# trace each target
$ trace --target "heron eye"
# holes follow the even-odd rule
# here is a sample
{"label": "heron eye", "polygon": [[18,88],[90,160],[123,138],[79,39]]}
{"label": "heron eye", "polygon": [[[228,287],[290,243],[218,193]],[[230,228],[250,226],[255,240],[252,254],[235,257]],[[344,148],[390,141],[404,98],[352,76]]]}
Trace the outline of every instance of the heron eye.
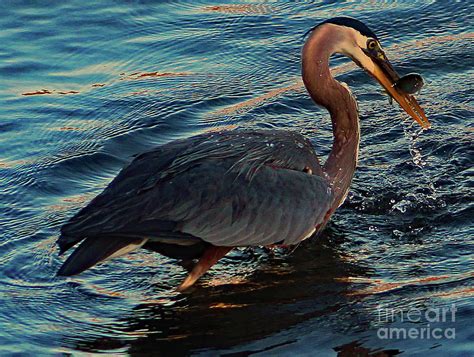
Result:
{"label": "heron eye", "polygon": [[369,39],[367,44],[367,48],[371,50],[375,49],[377,46],[377,42],[375,40]]}

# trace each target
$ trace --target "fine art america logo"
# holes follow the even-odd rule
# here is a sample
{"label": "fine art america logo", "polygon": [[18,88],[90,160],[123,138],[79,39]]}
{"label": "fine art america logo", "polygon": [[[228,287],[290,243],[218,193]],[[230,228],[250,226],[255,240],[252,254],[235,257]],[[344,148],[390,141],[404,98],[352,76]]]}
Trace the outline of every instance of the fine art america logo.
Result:
{"label": "fine art america logo", "polygon": [[414,307],[409,309],[378,307],[378,320],[379,324],[403,323],[410,324],[410,327],[380,327],[377,331],[377,335],[379,339],[431,339],[435,340],[446,339],[455,339],[455,327],[450,327],[456,320],[456,313],[457,309],[454,303],[449,307],[433,307],[420,309]]}

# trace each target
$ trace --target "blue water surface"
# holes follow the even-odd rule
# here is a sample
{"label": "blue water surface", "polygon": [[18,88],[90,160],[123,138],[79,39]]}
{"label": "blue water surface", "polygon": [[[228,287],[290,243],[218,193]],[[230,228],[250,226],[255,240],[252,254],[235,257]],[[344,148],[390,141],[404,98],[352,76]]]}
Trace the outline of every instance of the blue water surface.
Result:
{"label": "blue water surface", "polygon": [[[217,3],[200,1],[2,1],[0,11],[0,354],[18,353],[36,355],[87,352],[169,355],[178,354],[342,355],[470,356],[474,351],[473,189],[473,105],[474,3],[470,1],[328,1],[316,2],[250,1]],[[275,128],[295,130],[310,138],[321,158],[328,154],[332,139],[327,111],[312,104],[300,81],[300,53],[304,33],[317,23],[337,15],[353,16],[371,26],[399,73],[420,72],[427,82],[419,97],[433,128],[424,132],[396,106],[391,107],[378,84],[339,56],[332,61],[337,79],[348,83],[359,101],[361,124],[360,161],[348,198],[320,238],[307,241],[290,254],[266,249],[238,250],[222,260],[190,293],[178,294],[174,289],[187,274],[174,260],[140,250],[71,278],[54,277],[62,261],[55,244],[61,225],[102,190],[134,155],[169,141],[212,130],[248,128]],[[392,333],[414,330],[415,338]]]}

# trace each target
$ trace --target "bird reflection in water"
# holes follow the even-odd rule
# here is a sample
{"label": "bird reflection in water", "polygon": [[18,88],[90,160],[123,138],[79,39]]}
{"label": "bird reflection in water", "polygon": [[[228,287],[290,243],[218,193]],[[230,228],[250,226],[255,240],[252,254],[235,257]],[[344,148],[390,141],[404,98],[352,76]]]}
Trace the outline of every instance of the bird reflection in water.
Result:
{"label": "bird reflection in water", "polygon": [[112,331],[105,336],[92,338],[64,335],[63,345],[87,352],[108,351],[125,351],[132,354],[154,350],[164,355],[187,353],[212,346],[217,349],[230,349],[237,345],[265,338],[283,330],[290,331],[284,340],[276,339],[269,344],[275,347],[290,344],[298,339],[297,328],[292,333],[292,328],[304,323],[310,323],[313,330],[324,329],[326,334],[339,333],[365,325],[367,329],[370,325],[367,307],[354,305],[358,297],[352,294],[355,287],[344,278],[348,276],[370,276],[370,268],[358,265],[345,259],[339,243],[346,240],[344,232],[331,224],[318,241],[306,241],[290,255],[279,254],[267,260],[262,252],[259,266],[241,284],[227,284],[203,287],[190,294],[178,294],[165,304],[153,301],[153,290],[150,291],[150,302],[141,302],[125,317],[109,326],[102,323],[100,328]]}

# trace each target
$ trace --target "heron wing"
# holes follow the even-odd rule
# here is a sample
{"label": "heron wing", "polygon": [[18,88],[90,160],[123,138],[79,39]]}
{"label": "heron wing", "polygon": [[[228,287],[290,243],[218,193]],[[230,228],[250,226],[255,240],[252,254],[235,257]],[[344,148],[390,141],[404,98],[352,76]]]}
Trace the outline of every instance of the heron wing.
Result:
{"label": "heron wing", "polygon": [[[325,215],[330,208],[332,195],[330,188],[322,177],[294,170],[264,166],[254,176],[251,180],[226,170],[225,165],[217,165],[212,161],[203,161],[200,165],[167,183],[153,193],[154,196],[146,210],[150,212],[150,216],[179,222],[177,226],[180,231],[200,238],[209,243],[220,246],[268,245],[278,243],[295,244],[312,234],[318,224],[322,223]],[[162,202],[161,206],[152,206],[155,200]]]}
{"label": "heron wing", "polygon": [[[322,219],[330,206],[331,192],[326,182],[320,175],[320,166],[309,142],[299,134],[275,131],[254,131],[207,134],[173,142],[139,156],[114,179],[109,186],[66,224],[62,229],[62,235],[58,242],[63,251],[86,237],[114,236],[141,237],[190,244],[200,239],[216,245],[262,245],[283,241],[288,244],[294,243],[311,232]],[[313,175],[303,172],[308,167]]]}

